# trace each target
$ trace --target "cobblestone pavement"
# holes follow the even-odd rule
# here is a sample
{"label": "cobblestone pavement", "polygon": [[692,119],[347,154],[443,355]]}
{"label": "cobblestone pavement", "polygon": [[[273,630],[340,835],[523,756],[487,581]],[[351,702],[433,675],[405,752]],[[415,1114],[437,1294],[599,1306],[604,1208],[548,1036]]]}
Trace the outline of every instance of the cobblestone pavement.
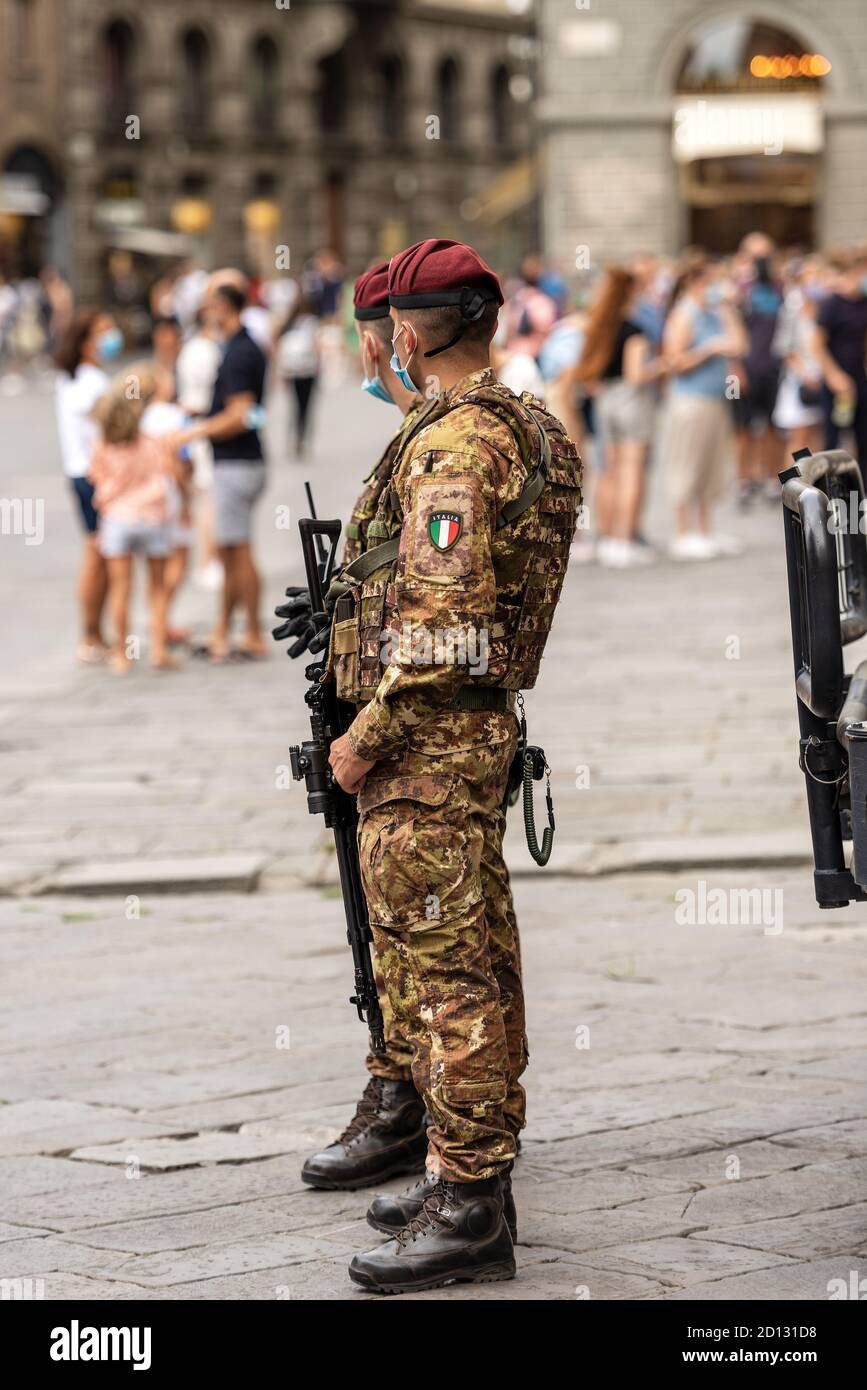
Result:
{"label": "cobblestone pavement", "polygon": [[[170,678],[139,670],[126,682],[69,667],[76,535],[55,459],[47,384],[3,401],[5,436],[28,441],[0,464],[4,494],[45,496],[47,538],[41,547],[3,536],[2,600],[0,894],[4,994],[0,1046],[0,1279],[32,1279],[45,1298],[361,1298],[344,1275],[349,1255],[377,1240],[363,1220],[369,1194],[311,1193],[298,1180],[301,1157],[343,1128],[362,1084],[363,1032],[347,1004],[349,965],[328,847],[297,789],[283,787],[287,743],[305,732],[302,673],[277,656],[262,665],[214,669],[194,663]],[[524,940],[530,1025],[530,1120],[516,1174],[519,1279],[509,1284],[448,1289],[423,1298],[820,1299],[867,1268],[865,913],[820,913],[812,900],[802,787],[798,770],[779,516],[770,508],[728,521],[748,547],[742,559],[682,570],[664,561],[643,573],[573,570],[539,689],[528,700],[532,737],[545,744],[553,769],[559,838],[549,870],[536,870],[514,825],[508,843]],[[388,413],[345,385],[324,400],[312,469],[321,513],[341,510],[388,424]],[[300,573],[292,533],[275,527],[276,506],[301,511],[303,470],[280,459],[281,403],[274,404],[271,483],[259,522],[270,598]],[[212,597],[189,587],[179,616],[205,631]],[[655,500],[650,534],[660,535],[665,516]]]}

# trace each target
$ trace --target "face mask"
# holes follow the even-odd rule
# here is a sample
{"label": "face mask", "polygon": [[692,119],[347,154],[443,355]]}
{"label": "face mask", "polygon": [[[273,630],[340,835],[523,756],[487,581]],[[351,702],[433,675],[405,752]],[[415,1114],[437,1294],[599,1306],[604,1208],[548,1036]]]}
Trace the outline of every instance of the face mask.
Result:
{"label": "face mask", "polygon": [[393,405],[394,401],[378,374],[371,378],[366,375],[361,385],[362,390],[376,399]]}
{"label": "face mask", "polygon": [[114,327],[103,332],[97,340],[97,348],[100,359],[105,362],[115,360],[122,352],[124,341],[121,331]]}
{"label": "face mask", "polygon": [[413,354],[411,354],[406,367],[402,366],[400,362],[395,348],[395,344],[400,335],[405,330],[401,328],[397,336],[392,342],[393,352],[390,364],[392,370],[405,389],[411,392],[415,392],[416,388],[415,384],[409,374],[408,370],[408,366]]}

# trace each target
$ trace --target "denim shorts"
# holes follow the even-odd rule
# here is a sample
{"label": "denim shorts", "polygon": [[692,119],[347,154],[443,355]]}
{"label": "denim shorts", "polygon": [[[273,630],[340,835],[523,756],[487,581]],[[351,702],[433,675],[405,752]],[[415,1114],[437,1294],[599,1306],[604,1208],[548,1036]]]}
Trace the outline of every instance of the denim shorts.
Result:
{"label": "denim shorts", "polygon": [[99,518],[93,503],[95,489],[88,479],[82,476],[70,479],[71,484],[77,500],[82,523],[87,534],[93,534],[97,533]]}
{"label": "denim shorts", "polygon": [[104,558],[119,558],[136,552],[151,558],[167,558],[172,548],[172,539],[169,525],[165,523],[143,522],[129,522],[117,519],[102,517],[100,521],[99,538],[99,548]]}
{"label": "denim shorts", "polygon": [[215,522],[215,539],[218,546],[233,546],[248,543],[251,537],[253,507],[265,488],[265,464],[259,461],[229,461],[219,460],[215,462],[212,492]]}

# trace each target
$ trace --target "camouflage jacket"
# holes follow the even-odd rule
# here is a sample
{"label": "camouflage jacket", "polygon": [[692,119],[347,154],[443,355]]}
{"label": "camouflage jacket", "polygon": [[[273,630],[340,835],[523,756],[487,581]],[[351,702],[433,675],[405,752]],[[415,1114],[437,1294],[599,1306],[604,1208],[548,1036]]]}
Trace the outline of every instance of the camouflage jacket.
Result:
{"label": "camouflage jacket", "polygon": [[[534,685],[564,578],[581,495],[581,460],[561,424],[530,396],[518,398],[486,370],[469,375],[441,398],[432,418],[399,453],[391,482],[381,493],[377,514],[378,535],[401,536],[397,563],[366,577],[355,602],[359,620],[357,649],[364,706],[350,728],[350,744],[359,756],[375,761],[399,751],[410,732],[453,703],[458,690],[468,682],[517,690]],[[541,423],[551,451],[542,496],[510,520],[509,509],[536,473],[542,453]]]}

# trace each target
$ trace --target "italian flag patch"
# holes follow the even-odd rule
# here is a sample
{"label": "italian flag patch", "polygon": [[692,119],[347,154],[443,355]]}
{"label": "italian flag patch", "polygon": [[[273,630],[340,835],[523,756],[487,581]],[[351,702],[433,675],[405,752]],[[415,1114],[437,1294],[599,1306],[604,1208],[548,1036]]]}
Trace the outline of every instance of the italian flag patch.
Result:
{"label": "italian flag patch", "polygon": [[436,511],[431,516],[428,523],[428,533],[433,544],[439,551],[446,551],[453,547],[461,535],[462,529],[462,516],[456,512],[446,511]]}

